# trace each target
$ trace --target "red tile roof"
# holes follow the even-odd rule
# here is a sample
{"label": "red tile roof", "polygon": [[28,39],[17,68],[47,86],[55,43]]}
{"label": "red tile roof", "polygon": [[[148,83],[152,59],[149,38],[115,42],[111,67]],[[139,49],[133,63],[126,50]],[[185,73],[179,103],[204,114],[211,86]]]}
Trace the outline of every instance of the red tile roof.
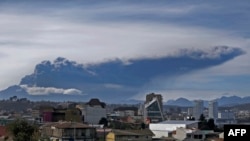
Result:
{"label": "red tile roof", "polygon": [[43,126],[46,127],[53,127],[62,129],[69,128],[94,128],[92,127],[91,127],[85,124],[74,122],[51,122],[53,123],[48,123]]}

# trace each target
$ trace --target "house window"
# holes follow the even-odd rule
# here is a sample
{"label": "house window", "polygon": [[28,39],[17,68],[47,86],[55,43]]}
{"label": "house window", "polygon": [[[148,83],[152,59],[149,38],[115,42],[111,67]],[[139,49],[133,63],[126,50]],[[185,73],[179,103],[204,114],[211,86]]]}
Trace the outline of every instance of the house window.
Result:
{"label": "house window", "polygon": [[199,139],[199,136],[198,135],[194,135],[194,139]]}
{"label": "house window", "polygon": [[80,135],[85,136],[85,132],[81,132],[83,133]]}
{"label": "house window", "polygon": [[199,139],[202,139],[202,135],[199,135]]}

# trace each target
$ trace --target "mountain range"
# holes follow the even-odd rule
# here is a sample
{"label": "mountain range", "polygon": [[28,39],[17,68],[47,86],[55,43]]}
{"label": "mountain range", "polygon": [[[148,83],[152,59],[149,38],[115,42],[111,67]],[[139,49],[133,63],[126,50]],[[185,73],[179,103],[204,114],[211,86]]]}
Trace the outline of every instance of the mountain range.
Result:
{"label": "mountain range", "polygon": [[[250,103],[250,96],[241,98],[242,97],[235,96],[231,96],[225,97],[227,96],[223,96],[220,98],[214,99],[218,102],[218,106],[222,106],[226,107],[233,106],[237,105]],[[194,104],[194,102],[185,98],[179,98],[175,100],[169,100],[165,103],[163,104],[168,105],[174,106],[187,107],[192,107]],[[207,107],[208,107],[208,101],[204,100],[204,106]]]}

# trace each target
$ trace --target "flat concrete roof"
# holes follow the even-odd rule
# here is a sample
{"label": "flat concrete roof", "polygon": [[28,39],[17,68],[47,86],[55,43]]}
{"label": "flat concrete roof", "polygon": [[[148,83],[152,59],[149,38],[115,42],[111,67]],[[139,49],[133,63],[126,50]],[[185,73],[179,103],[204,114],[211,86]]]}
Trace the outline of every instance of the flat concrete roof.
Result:
{"label": "flat concrete roof", "polygon": [[180,120],[168,120],[166,121],[165,121],[157,123],[155,124],[190,124],[197,123],[200,121],[194,121]]}

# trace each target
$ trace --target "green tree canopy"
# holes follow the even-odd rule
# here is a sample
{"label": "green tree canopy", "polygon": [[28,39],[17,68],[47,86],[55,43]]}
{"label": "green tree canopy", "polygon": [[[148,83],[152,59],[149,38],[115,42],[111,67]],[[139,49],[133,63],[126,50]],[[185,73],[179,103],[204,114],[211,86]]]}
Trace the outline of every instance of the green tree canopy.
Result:
{"label": "green tree canopy", "polygon": [[202,114],[201,113],[199,120],[201,122],[206,122],[205,116]]}
{"label": "green tree canopy", "polygon": [[106,127],[108,126],[108,120],[104,117],[103,117],[99,120],[99,124],[103,124],[105,128]]}
{"label": "green tree canopy", "polygon": [[215,128],[215,126],[214,119],[211,118],[209,119],[207,124],[209,129],[212,130],[216,129]]}
{"label": "green tree canopy", "polygon": [[25,120],[21,119],[17,119],[15,120],[9,124],[7,125],[7,129],[13,136],[13,140],[16,141],[31,141],[32,139],[32,137],[35,131],[36,131],[36,127],[30,124]]}

